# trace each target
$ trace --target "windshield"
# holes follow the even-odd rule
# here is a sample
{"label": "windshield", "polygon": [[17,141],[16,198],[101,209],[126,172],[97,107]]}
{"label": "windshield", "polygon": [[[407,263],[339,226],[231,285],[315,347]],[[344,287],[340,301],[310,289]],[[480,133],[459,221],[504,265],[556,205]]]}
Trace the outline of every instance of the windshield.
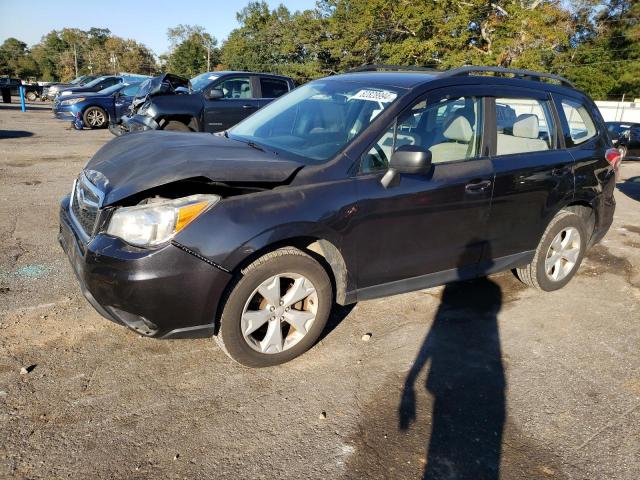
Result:
{"label": "windshield", "polygon": [[115,92],[121,89],[124,85],[120,83],[121,84],[116,84],[101,90],[97,93],[102,94],[110,94]]}
{"label": "windshield", "polygon": [[96,85],[106,78],[109,78],[106,76],[102,76],[96,78],[90,82],[83,85],[85,87],[92,87]]}
{"label": "windshield", "polygon": [[86,75],[82,75],[82,76],[77,77],[69,82],[71,84],[78,84],[84,80],[87,76]]}
{"label": "windshield", "polygon": [[204,73],[192,78],[189,82],[191,86],[192,91],[199,91],[201,90],[213,81],[220,77],[218,75],[211,73]]}
{"label": "windshield", "polygon": [[370,87],[365,84],[334,80],[319,80],[301,87],[271,103],[231,129],[228,133],[230,137],[241,141],[252,142],[313,160],[317,163],[326,161],[334,156],[367,128],[378,115],[392,104],[399,96],[400,90],[388,87]]}

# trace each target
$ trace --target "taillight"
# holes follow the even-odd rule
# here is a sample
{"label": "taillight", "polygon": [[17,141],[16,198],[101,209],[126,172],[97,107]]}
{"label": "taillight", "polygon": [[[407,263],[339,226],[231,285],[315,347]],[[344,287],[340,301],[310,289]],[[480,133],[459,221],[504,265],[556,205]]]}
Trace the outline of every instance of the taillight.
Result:
{"label": "taillight", "polygon": [[606,151],[605,158],[614,169],[617,169],[621,162],[622,158],[622,156],[620,152],[617,148],[611,148]]}

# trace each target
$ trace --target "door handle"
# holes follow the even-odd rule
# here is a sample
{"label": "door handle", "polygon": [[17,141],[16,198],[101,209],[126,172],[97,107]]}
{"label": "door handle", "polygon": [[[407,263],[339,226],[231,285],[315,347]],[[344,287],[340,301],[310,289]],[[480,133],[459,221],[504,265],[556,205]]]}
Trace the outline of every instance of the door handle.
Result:
{"label": "door handle", "polygon": [[488,180],[482,181],[477,181],[469,183],[465,186],[465,191],[468,193],[483,193],[492,185],[492,181]]}
{"label": "door handle", "polygon": [[241,106],[243,107],[241,108],[246,109],[251,109],[258,108],[254,105],[248,104],[246,104]]}

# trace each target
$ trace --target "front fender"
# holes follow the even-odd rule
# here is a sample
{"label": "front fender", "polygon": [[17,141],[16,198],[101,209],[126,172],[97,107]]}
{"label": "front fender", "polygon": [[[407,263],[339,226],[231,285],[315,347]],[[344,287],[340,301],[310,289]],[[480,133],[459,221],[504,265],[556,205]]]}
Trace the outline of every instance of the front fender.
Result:
{"label": "front fender", "polygon": [[[351,214],[355,211],[351,208],[355,200],[354,183],[349,179],[317,185],[294,187],[282,187],[263,192],[227,198],[199,217],[175,237],[175,241],[229,271],[233,270],[252,254],[269,246],[292,238],[307,237],[327,240],[342,252],[344,237],[349,227]],[[348,255],[343,259],[348,267],[355,263]]]}

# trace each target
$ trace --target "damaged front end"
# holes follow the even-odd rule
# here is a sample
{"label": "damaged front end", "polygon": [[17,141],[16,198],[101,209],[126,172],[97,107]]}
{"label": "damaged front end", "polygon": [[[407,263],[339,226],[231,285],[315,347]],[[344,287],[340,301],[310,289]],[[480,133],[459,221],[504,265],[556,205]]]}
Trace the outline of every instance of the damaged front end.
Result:
{"label": "damaged front end", "polygon": [[149,99],[155,96],[162,95],[186,94],[190,93],[189,88],[189,80],[177,75],[167,73],[147,80],[141,84],[128,110],[126,115],[121,116],[118,122],[109,124],[109,130],[116,136],[133,131],[153,129],[158,128],[136,122],[138,114],[146,103],[148,106]]}
{"label": "damaged front end", "polygon": [[[59,240],[69,259],[78,278],[84,295],[100,314],[145,336],[169,338],[210,336],[213,332],[217,306],[232,276],[228,269],[193,243],[178,238],[201,221],[212,221],[211,216],[224,215],[224,204],[239,197],[250,198],[289,183],[301,166],[296,162],[278,159],[274,156],[229,139],[207,135],[170,134],[158,136],[157,142],[153,142],[154,131],[147,135],[128,135],[114,140],[101,149],[87,165],[74,184],[72,192],[61,203]],[[208,234],[221,238],[226,236],[222,220],[219,229]],[[148,137],[144,143],[138,137]]]}

